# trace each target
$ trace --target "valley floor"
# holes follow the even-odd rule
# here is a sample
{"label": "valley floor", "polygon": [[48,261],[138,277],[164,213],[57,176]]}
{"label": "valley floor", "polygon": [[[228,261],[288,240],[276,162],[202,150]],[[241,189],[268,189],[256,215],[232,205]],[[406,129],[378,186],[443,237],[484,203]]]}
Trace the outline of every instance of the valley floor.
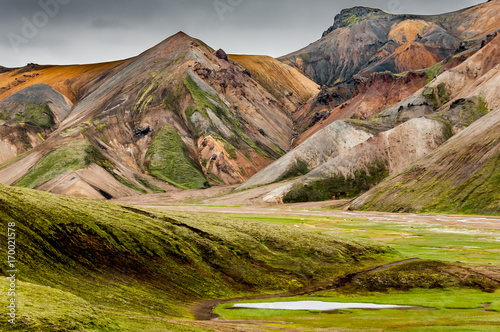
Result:
{"label": "valley floor", "polygon": [[[498,245],[500,238],[500,217],[430,214],[404,214],[376,212],[343,211],[339,209],[346,201],[335,201],[267,206],[230,206],[193,203],[210,201],[207,196],[225,194],[233,188],[218,188],[200,198],[199,192],[185,192],[180,196],[163,197],[157,196],[123,199],[118,202],[147,208],[224,215],[235,219],[256,221],[264,223],[280,224],[378,241],[392,246],[408,258],[418,258],[426,261],[458,263],[490,280],[500,283],[500,260]],[[352,292],[335,284],[323,285],[298,293],[256,297],[252,301],[263,302],[275,297],[285,301],[310,300],[410,305],[421,307],[418,311],[383,310],[379,311],[353,310],[342,310],[327,313],[300,311],[248,309],[230,309],[232,303],[250,299],[207,301],[192,308],[193,314],[219,318],[212,320],[184,321],[190,326],[217,331],[434,331],[498,331],[500,327],[500,291],[490,293],[476,289],[450,288],[397,290]],[[215,316],[208,313],[214,308]]]}

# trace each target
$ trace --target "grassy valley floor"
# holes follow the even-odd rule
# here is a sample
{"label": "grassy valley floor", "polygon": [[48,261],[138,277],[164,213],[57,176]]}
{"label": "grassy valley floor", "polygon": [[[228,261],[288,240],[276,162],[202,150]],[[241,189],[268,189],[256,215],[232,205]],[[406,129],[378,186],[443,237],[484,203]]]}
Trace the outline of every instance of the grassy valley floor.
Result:
{"label": "grassy valley floor", "polygon": [[[354,331],[494,331],[500,329],[500,260],[498,256],[498,244],[500,240],[500,219],[493,217],[396,214],[328,210],[324,205],[296,205],[266,208],[191,205],[136,207],[49,194],[32,190],[0,186],[0,218],[4,235],[7,223],[16,222],[18,259],[17,308],[18,316],[15,328],[1,321],[0,329],[19,331]],[[265,295],[283,300],[314,300],[408,305],[422,307],[419,311],[384,310],[380,311],[345,310],[327,312],[228,309],[233,298],[248,299]],[[201,302],[226,299],[215,311],[220,320],[196,320],[193,311]],[[9,280],[0,277],[0,290],[5,294],[9,287]],[[0,305],[6,308],[8,298],[3,296]]]}
{"label": "grassy valley floor", "polygon": [[[307,209],[288,209],[285,213],[295,213],[303,215],[270,215],[232,214],[233,218],[312,229],[323,232],[374,240],[390,245],[408,257],[420,257],[424,263],[410,263],[406,265],[419,264],[415,272],[408,266],[395,267],[344,286],[335,285],[300,296],[280,298],[275,301],[299,301],[354,302],[417,306],[421,310],[370,310],[346,309],[330,312],[248,309],[231,309],[234,301],[219,305],[213,312],[220,316],[214,326],[219,326],[222,321],[259,324],[263,330],[313,331],[500,331],[500,291],[481,289],[480,283],[481,275],[490,281],[500,282],[500,259],[498,254],[500,238],[500,219],[479,216],[411,215],[406,214],[396,215],[369,214],[356,213]],[[479,273],[468,287],[460,286],[447,277],[454,275],[463,277],[474,270]],[[426,268],[442,264],[449,266],[436,275],[419,281],[419,277],[426,274]],[[270,299],[253,300],[247,299],[238,302],[270,302]],[[390,284],[395,280],[399,281],[400,285]],[[308,213],[317,214],[312,217]],[[419,221],[425,217],[425,222]]]}

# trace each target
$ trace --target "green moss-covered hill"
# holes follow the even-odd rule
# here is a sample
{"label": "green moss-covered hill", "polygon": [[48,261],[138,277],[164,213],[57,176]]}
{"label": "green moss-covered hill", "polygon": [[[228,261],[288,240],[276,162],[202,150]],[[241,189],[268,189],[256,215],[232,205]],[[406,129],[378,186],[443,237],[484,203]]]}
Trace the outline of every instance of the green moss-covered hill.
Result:
{"label": "green moss-covered hill", "polygon": [[[16,224],[19,289],[19,298],[25,299],[19,309],[17,330],[25,331],[66,330],[110,330],[123,328],[113,315],[166,317],[164,318],[189,317],[187,307],[199,299],[232,297],[251,293],[276,292],[294,289],[322,280],[331,280],[337,276],[388,259],[383,256],[394,258],[394,250],[383,245],[285,226],[269,225],[246,221],[235,221],[221,217],[138,209],[105,202],[50,194],[33,190],[0,185],[0,217],[2,228],[0,234],[6,234],[8,222]],[[4,288],[9,283],[2,277],[0,284]],[[2,250],[2,259],[6,262],[6,253]],[[2,265],[2,274],[6,274],[6,266]],[[52,310],[58,315],[48,315]],[[74,306],[75,310],[63,309]]]}

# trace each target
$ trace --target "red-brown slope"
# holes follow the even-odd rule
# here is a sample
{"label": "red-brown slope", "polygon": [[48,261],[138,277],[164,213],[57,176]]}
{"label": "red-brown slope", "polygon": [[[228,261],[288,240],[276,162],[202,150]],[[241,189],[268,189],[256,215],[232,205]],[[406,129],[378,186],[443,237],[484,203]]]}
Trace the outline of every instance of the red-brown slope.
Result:
{"label": "red-brown slope", "polygon": [[347,101],[337,106],[334,100],[326,106],[320,104],[305,113],[306,108],[302,109],[301,113],[297,113],[295,119],[298,123],[298,128],[308,128],[294,141],[294,145],[298,145],[317,132],[329,125],[335,121],[351,118],[360,119],[366,119],[393,105],[410,96],[424,86],[427,81],[427,75],[422,72],[417,72],[411,71],[406,75],[397,77],[388,72],[384,73],[374,73],[370,80],[358,79],[355,84],[355,96]]}

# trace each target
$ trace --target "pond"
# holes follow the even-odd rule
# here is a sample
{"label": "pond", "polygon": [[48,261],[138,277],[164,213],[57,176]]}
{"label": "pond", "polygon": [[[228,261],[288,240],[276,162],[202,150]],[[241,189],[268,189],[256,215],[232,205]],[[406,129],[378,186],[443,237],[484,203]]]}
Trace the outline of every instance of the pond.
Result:
{"label": "pond", "polygon": [[343,309],[374,309],[378,310],[383,309],[410,309],[415,308],[410,306],[388,305],[384,305],[368,303],[346,303],[334,302],[312,301],[296,301],[294,302],[247,303],[240,303],[234,304],[232,308],[259,309],[291,310],[304,310],[325,311],[329,311]]}

